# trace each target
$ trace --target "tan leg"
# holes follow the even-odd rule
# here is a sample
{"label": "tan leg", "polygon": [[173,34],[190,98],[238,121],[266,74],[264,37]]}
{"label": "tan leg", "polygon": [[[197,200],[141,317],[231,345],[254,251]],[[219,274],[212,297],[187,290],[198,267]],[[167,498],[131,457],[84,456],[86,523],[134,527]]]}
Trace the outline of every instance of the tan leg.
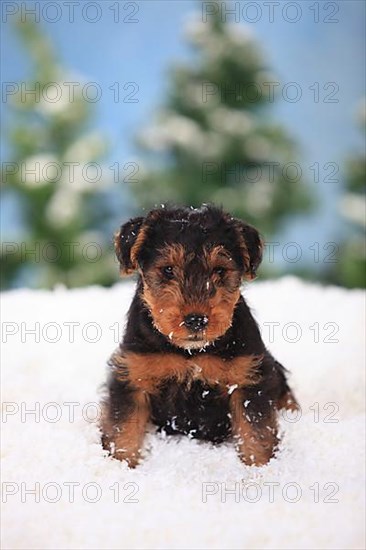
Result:
{"label": "tan leg", "polygon": [[[245,408],[244,404],[245,398],[241,390],[235,390],[232,394],[230,401],[232,431],[237,451],[240,458],[246,465],[254,465],[258,466],[265,465],[273,455],[277,444],[277,431],[276,410],[271,410],[270,414],[265,417],[259,417],[249,408]],[[257,423],[258,417],[260,421]]]}
{"label": "tan leg", "polygon": [[149,417],[149,404],[147,395],[143,391],[137,390],[133,396],[133,402],[132,409],[126,417],[116,422],[112,422],[111,415],[113,418],[113,411],[109,410],[107,404],[102,419],[103,443],[104,448],[108,450],[115,459],[122,460],[126,460],[131,468],[136,467],[139,461],[147,424]]}

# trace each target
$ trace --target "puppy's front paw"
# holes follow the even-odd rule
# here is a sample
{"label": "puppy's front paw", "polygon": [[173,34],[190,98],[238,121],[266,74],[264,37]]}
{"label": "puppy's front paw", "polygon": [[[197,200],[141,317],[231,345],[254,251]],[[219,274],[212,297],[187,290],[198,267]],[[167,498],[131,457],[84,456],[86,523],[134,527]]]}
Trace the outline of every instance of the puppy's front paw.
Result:
{"label": "puppy's front paw", "polygon": [[119,446],[122,442],[117,436],[117,441],[112,439],[108,435],[103,434],[102,439],[102,445],[105,450],[115,459],[121,461],[126,461],[129,467],[133,469],[140,463],[141,457],[141,449],[135,449]]}
{"label": "puppy's front paw", "polygon": [[273,434],[264,440],[259,435],[253,435],[253,432],[248,432],[236,437],[236,449],[239,457],[244,464],[250,466],[261,466],[266,465],[273,456],[274,456],[277,445],[277,438],[275,434]]}

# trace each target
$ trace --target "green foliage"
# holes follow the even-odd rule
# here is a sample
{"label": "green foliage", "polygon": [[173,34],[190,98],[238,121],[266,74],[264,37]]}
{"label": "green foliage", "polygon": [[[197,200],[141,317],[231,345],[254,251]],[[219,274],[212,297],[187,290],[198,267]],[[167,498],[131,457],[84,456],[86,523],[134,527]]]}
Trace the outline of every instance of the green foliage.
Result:
{"label": "green foliage", "polygon": [[167,99],[154,124],[142,132],[138,140],[147,157],[144,175],[134,189],[138,199],[144,206],[169,201],[195,206],[205,202],[219,203],[235,214],[258,226],[267,236],[279,229],[282,221],[289,216],[308,210],[311,204],[308,191],[300,181],[294,182],[296,175],[288,163],[296,161],[296,150],[293,141],[281,127],[269,121],[268,108],[273,102],[273,83],[277,80],[269,73],[258,46],[245,27],[221,22],[218,16],[209,23],[193,22],[189,25],[187,36],[195,54],[193,65],[178,66],[170,72]]}
{"label": "green foliage", "polygon": [[[6,247],[7,252],[2,258],[2,287],[7,288],[15,284],[18,279],[25,276],[27,281],[32,280],[32,286],[52,287],[56,282],[76,287],[85,284],[111,284],[115,279],[115,267],[109,239],[103,232],[103,222],[109,210],[106,191],[110,183],[96,176],[97,172],[88,163],[97,162],[106,151],[106,144],[102,136],[88,129],[91,113],[90,105],[81,94],[81,86],[76,86],[72,94],[64,83],[79,80],[61,67],[47,38],[35,23],[18,21],[16,29],[33,64],[32,80],[19,88],[12,101],[14,127],[10,133],[11,152],[14,166],[3,173],[4,196],[14,196],[20,208],[24,227],[20,240]],[[61,92],[55,101],[49,100],[52,95],[48,83],[55,83]],[[36,90],[33,94],[24,91]]]}
{"label": "green foliage", "polygon": [[[341,248],[340,260],[331,276],[334,282],[351,288],[356,287],[364,288],[366,285],[366,254],[365,235],[366,213],[366,156],[364,152],[357,155],[353,155],[348,161],[346,166],[347,170],[347,174],[345,184],[345,191],[340,204],[342,214],[347,224],[347,236],[342,243]],[[366,112],[365,103],[363,100],[363,105],[359,113],[359,122],[365,137],[366,135]]]}

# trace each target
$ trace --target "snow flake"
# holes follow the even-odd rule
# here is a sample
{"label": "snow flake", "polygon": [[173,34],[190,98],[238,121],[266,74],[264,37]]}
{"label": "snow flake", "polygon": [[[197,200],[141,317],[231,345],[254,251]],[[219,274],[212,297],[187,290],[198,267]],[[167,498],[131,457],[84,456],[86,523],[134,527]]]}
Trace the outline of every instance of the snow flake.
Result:
{"label": "snow flake", "polygon": [[230,395],[232,394],[234,390],[238,388],[238,384],[234,384],[226,387],[228,387],[228,394]]}

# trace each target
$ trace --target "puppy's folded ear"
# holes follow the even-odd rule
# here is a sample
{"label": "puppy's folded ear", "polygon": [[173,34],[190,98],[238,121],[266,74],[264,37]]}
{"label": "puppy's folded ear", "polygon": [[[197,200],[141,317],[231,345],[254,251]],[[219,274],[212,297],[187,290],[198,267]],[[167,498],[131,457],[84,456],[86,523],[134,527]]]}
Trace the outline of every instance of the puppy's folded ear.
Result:
{"label": "puppy's folded ear", "polygon": [[138,253],[145,240],[146,234],[143,217],[136,217],[123,224],[120,229],[115,235],[114,242],[116,255],[120,264],[120,271],[121,275],[130,275],[138,268]]}
{"label": "puppy's folded ear", "polygon": [[264,243],[258,231],[254,227],[239,220],[237,220],[235,224],[238,232],[241,243],[242,255],[243,255],[245,271],[244,277],[250,280],[254,279],[256,276],[256,272],[262,260]]}

